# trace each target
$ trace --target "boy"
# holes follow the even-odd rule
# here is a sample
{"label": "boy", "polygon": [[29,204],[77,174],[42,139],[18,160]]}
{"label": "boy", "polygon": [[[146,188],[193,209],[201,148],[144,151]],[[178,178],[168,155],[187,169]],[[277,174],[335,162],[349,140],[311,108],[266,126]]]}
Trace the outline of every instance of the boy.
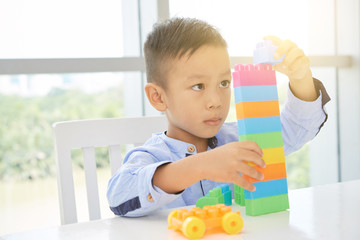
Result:
{"label": "boy", "polygon": [[[195,204],[197,200],[222,182],[229,182],[233,191],[233,183],[253,192],[256,188],[244,179],[239,172],[260,180],[265,177],[245,162],[251,162],[261,167],[265,167],[262,151],[255,142],[249,141],[238,142],[237,123],[224,123],[229,110],[231,91],[231,71],[226,42],[215,28],[204,22],[194,19],[175,18],[156,25],[148,37],[144,46],[148,83],[145,88],[148,99],[154,108],[164,113],[168,120],[168,128],[166,132],[153,135],[143,146],[134,149],[128,153],[124,160],[124,164],[110,180],[107,195],[111,210],[117,215],[134,217],[146,215],[162,207],[178,207]],[[312,78],[308,59],[296,45],[289,41],[282,41],[275,37],[266,37],[279,46],[275,54],[275,59],[287,54],[281,64],[276,65],[275,69],[286,74],[290,80],[287,102],[281,115],[285,153],[288,154],[298,149],[317,134],[327,117],[322,106],[329,100],[325,90],[320,82]]]}

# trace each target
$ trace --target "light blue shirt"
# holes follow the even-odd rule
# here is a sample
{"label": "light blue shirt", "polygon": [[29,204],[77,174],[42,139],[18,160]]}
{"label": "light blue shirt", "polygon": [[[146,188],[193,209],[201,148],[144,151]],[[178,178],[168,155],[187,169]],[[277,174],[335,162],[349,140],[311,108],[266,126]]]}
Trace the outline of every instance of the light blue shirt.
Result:
{"label": "light blue shirt", "polygon": [[[115,214],[123,216],[135,217],[147,215],[156,210],[162,208],[176,208],[188,205],[194,205],[198,199],[204,196],[211,189],[221,184],[221,183],[208,180],[202,180],[187,188],[182,192],[178,194],[168,194],[152,184],[153,175],[157,168],[163,164],[177,161],[191,154],[196,154],[196,148],[194,145],[167,137],[165,133],[159,133],[153,135],[144,145],[133,149],[125,156],[123,166],[116,172],[109,181],[107,195],[110,208]],[[299,149],[307,142],[314,138],[327,118],[323,105],[329,100],[324,100],[324,94],[328,97],[325,89],[321,89],[319,98],[312,102],[307,102],[297,99],[288,89],[288,97],[280,116],[282,127],[285,155],[287,155]],[[237,123],[233,123],[225,123],[216,136],[218,142],[217,147],[231,142],[238,141]],[[187,151],[189,146],[193,146],[195,151],[191,152]],[[230,188],[233,193],[233,184],[229,184]]]}

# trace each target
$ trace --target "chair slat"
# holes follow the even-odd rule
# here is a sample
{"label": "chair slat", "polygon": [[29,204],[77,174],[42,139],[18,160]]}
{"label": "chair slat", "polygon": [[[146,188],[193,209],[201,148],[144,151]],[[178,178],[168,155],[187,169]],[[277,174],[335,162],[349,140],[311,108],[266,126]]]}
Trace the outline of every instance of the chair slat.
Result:
{"label": "chair slat", "polygon": [[112,175],[121,167],[123,160],[121,152],[121,147],[120,145],[116,145],[114,146],[109,146],[109,158],[110,162],[111,174]]}
{"label": "chair slat", "polygon": [[92,220],[100,219],[101,217],[100,210],[99,197],[98,184],[96,171],[96,167],[95,152],[94,148],[82,148],[84,161],[84,165],[86,182],[87,195],[88,203],[89,215],[89,219]]}
{"label": "chair slat", "polygon": [[77,214],[76,207],[74,186],[72,165],[71,162],[71,150],[64,146],[62,142],[58,141],[55,145],[57,171],[57,177],[59,197],[60,211],[61,223],[63,224],[67,223],[68,224],[77,222]]}
{"label": "chair slat", "polygon": [[123,161],[121,154],[121,145],[131,144],[140,145],[150,138],[152,133],[156,133],[161,132],[167,129],[167,121],[165,116],[157,116],[153,117],[118,118],[104,119],[95,119],[59,122],[53,123],[57,170],[60,205],[61,224],[77,223],[77,217],[72,170],[71,153],[71,149],[83,149],[89,214],[91,220],[101,218],[100,209],[98,188],[96,170],[95,152],[93,147],[109,147],[109,155],[112,174],[122,165]]}

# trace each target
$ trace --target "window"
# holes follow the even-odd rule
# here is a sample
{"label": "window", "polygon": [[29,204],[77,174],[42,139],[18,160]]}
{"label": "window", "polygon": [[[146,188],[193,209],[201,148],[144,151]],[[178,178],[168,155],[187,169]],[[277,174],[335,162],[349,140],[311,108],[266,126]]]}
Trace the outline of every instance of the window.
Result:
{"label": "window", "polygon": [[[0,198],[0,222],[2,226],[0,234],[7,233],[43,226],[59,225],[59,212],[55,169],[52,124],[57,121],[74,120],[92,118],[124,117],[124,84],[123,73],[110,73],[52,74],[22,75],[0,76],[0,111],[1,115],[0,122],[0,189],[4,197]],[[102,209],[106,209],[104,216],[111,216],[106,200],[106,188],[110,173],[106,149],[98,149],[96,153],[97,157],[99,187]],[[79,221],[86,220],[86,204],[79,204],[86,194],[84,185],[83,166],[81,155],[78,151],[74,151],[74,177],[77,190],[76,194],[79,212]],[[45,217],[38,212],[47,212]]]}
{"label": "window", "polygon": [[[283,38],[290,39],[295,42],[305,50],[307,50],[307,10],[308,6],[307,1],[295,0],[291,1],[279,0],[268,1],[262,0],[249,1],[241,0],[229,0],[225,1],[215,0],[208,1],[204,0],[193,1],[189,0],[182,1],[170,0],[170,16],[173,17],[177,16],[182,17],[195,17],[206,21],[218,28],[227,42],[230,56],[253,56],[252,52],[257,42],[261,41],[264,36],[269,35],[274,35]],[[285,11],[279,9],[287,9]]]}
{"label": "window", "polygon": [[[3,36],[0,40],[0,117],[1,126],[0,133],[0,192],[6,196],[0,198],[0,235],[42,227],[58,225],[60,221],[53,146],[52,123],[65,120],[108,117],[139,116],[144,114],[141,96],[142,72],[144,65],[141,58],[138,15],[138,1],[121,1],[117,0],[93,1],[25,0],[0,1],[0,29]],[[105,191],[110,174],[110,170],[104,159],[107,154],[107,149],[97,149],[98,176],[101,208],[103,217],[112,216],[107,204]],[[76,195],[79,222],[87,219],[86,205],[80,204],[85,195],[84,179],[79,151],[74,151],[74,180],[77,188]],[[49,213],[37,218],[39,212]]]}
{"label": "window", "polygon": [[[54,177],[54,168],[51,124],[56,121],[85,118],[153,115],[158,114],[147,102],[142,89],[146,80],[142,49],[146,35],[157,20],[175,16],[196,17],[207,21],[218,28],[228,43],[232,63],[249,62],[255,44],[265,35],[270,34],[295,41],[311,58],[313,74],[324,83],[333,100],[326,106],[330,118],[315,140],[296,153],[287,158],[289,186],[293,188],[359,178],[360,161],[356,161],[360,153],[360,129],[359,98],[360,81],[359,63],[351,60],[360,58],[360,21],[359,2],[355,0],[331,1],[275,0],[271,1],[219,0],[140,0],[136,1],[120,0],[76,0],[15,0],[0,2],[0,92],[0,192],[5,194],[0,199],[0,235],[35,228],[60,224],[59,217],[56,181]],[[98,149],[99,165],[104,166],[98,173],[100,194],[104,197],[99,201],[106,209],[105,190],[109,172],[101,158],[107,154],[105,149]],[[287,78],[277,73],[280,102],[285,99]],[[74,165],[76,169],[75,184],[83,186],[81,163],[75,160]],[[79,222],[86,219],[84,206],[79,206]],[[40,211],[50,213],[40,219],[34,218]],[[76,193],[77,203],[81,202],[84,192]],[[234,110],[230,110],[228,121],[235,119]],[[72,155],[77,156],[80,152],[74,151]]]}
{"label": "window", "polygon": [[115,0],[90,1],[82,0],[73,1],[69,0],[14,0],[12,1],[1,1],[0,16],[0,27],[2,34],[0,41],[0,58],[75,58],[98,57],[123,57],[122,8],[121,1]]}

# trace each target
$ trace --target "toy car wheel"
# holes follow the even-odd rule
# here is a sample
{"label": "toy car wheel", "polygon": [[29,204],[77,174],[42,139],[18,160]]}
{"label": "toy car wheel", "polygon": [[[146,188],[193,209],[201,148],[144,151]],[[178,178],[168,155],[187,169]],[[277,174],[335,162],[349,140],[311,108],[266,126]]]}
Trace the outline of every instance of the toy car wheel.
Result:
{"label": "toy car wheel", "polygon": [[189,217],[183,222],[182,231],[185,236],[190,239],[198,239],[202,237],[204,235],[206,227],[204,221],[197,217],[192,216],[190,217]]}
{"label": "toy car wheel", "polygon": [[222,219],[222,227],[225,232],[229,234],[235,234],[239,233],[242,229],[244,224],[243,221],[242,217],[240,215],[233,212],[229,212],[225,214]]}
{"label": "toy car wheel", "polygon": [[177,214],[177,210],[174,210],[169,213],[171,214],[169,214],[167,219],[169,227],[170,226],[172,226],[172,218],[175,217],[176,219]]}

